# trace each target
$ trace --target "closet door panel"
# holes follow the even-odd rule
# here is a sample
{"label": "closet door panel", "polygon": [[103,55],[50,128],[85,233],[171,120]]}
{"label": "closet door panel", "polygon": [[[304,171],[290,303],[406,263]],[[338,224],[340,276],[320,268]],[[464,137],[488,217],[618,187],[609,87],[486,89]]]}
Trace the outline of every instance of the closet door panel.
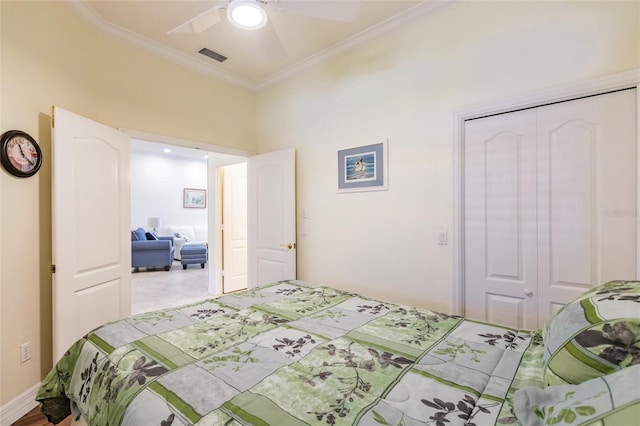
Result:
{"label": "closet door panel", "polygon": [[520,181],[518,160],[520,148],[521,136],[511,132],[503,132],[485,141],[485,199],[486,241],[485,248],[487,260],[487,277],[508,279],[522,281],[522,253],[520,241],[519,187]]}
{"label": "closet door panel", "polygon": [[636,279],[636,207],[637,203],[636,105],[635,89],[618,92],[537,108],[538,148],[537,172],[538,178],[539,326],[561,305],[568,302],[589,288],[612,279]]}
{"label": "closet door panel", "polygon": [[535,111],[521,111],[498,116],[469,121],[465,125],[465,313],[469,317],[516,327],[529,328],[535,326],[536,308],[534,292],[537,280],[536,261],[536,230],[534,225],[536,212],[535,205]]}
{"label": "closet door panel", "polygon": [[[595,155],[595,148],[597,144],[597,125],[582,120],[571,120],[561,124],[559,128],[547,131],[546,139],[540,146],[541,161],[539,167],[541,180],[540,193],[545,193],[540,202],[542,213],[541,218],[544,225],[540,229],[548,240],[551,257],[550,278],[554,285],[577,286],[584,290],[590,288],[598,280],[594,260],[598,258],[595,252],[596,245],[592,243],[597,231],[597,193],[593,187],[598,178],[597,159]],[[541,134],[548,130],[543,128]]]}

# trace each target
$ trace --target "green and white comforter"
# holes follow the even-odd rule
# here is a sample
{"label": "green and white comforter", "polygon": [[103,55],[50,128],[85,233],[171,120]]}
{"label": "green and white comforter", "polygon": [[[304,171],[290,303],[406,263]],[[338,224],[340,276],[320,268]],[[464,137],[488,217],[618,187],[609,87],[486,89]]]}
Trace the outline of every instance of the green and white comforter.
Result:
{"label": "green and white comforter", "polygon": [[319,424],[342,425],[473,425],[518,424],[512,412],[512,394],[521,387],[542,385],[542,350],[539,333],[521,331],[410,307],[380,301],[326,287],[319,287],[297,281],[286,281],[178,308],[143,314],[104,325],[74,344],[48,375],[37,396],[52,421],[59,421],[68,414],[69,400],[76,415],[82,414],[90,425],[273,425],[278,426]]}

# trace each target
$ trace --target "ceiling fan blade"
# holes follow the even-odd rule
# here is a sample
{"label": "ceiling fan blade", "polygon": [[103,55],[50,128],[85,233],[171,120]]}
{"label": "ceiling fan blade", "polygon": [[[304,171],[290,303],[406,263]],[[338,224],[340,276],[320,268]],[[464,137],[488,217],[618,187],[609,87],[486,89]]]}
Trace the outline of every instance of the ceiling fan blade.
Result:
{"label": "ceiling fan blade", "polygon": [[327,1],[311,0],[278,0],[273,4],[276,9],[280,9],[285,12],[289,12],[304,16],[346,22],[352,22],[357,18],[360,10],[360,0],[331,0]]}
{"label": "ceiling fan blade", "polygon": [[174,28],[168,32],[168,34],[177,33],[199,33],[211,27],[221,21],[220,11],[225,5],[216,5],[177,27]]}
{"label": "ceiling fan blade", "polygon": [[270,19],[269,19],[264,27],[258,31],[260,37],[260,41],[265,51],[269,57],[274,58],[284,58],[288,56],[279,36],[276,31]]}

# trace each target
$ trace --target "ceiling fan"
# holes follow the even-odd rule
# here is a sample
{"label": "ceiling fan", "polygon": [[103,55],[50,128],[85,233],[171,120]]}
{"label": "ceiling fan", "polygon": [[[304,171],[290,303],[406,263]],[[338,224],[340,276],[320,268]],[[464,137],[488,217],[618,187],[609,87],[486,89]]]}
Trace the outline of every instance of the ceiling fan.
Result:
{"label": "ceiling fan", "polygon": [[[212,7],[202,13],[170,30],[167,34],[186,33],[200,33],[219,23],[224,17],[236,27],[246,30],[261,30],[261,38],[265,47],[272,54],[286,55],[280,39],[268,16],[273,11],[336,21],[351,22],[357,18],[360,8],[360,0],[341,0],[337,1],[315,0],[225,0],[217,3]],[[225,15],[221,12],[226,9]]]}

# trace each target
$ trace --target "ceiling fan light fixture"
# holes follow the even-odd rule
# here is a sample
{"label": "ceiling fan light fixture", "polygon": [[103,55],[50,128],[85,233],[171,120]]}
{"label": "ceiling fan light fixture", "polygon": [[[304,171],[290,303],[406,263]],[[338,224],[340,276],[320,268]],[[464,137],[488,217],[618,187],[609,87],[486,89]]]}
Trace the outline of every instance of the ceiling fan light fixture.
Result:
{"label": "ceiling fan light fixture", "polygon": [[255,30],[262,28],[267,22],[268,18],[266,12],[260,3],[256,0],[232,0],[227,9],[227,17],[232,24],[242,29]]}

